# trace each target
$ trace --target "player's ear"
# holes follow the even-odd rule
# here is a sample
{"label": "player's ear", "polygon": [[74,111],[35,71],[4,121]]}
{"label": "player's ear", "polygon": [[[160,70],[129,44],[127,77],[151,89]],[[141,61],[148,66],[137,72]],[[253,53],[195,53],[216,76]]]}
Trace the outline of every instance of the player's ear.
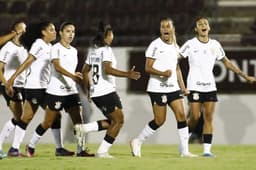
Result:
{"label": "player's ear", "polygon": [[198,31],[197,28],[195,26],[194,30],[197,34]]}

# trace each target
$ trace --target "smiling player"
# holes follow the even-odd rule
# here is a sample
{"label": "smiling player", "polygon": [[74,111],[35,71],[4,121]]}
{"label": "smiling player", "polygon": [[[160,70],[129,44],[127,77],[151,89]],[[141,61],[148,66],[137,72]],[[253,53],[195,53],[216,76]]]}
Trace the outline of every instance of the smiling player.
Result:
{"label": "smiling player", "polygon": [[255,82],[255,78],[247,75],[244,73],[237,67],[231,63],[229,59],[225,55],[225,53],[219,42],[210,38],[209,37],[210,26],[209,25],[208,19],[204,17],[199,17],[201,18],[196,19],[195,31],[198,35],[192,39],[187,41],[180,49],[181,53],[180,53],[184,58],[188,57],[189,67],[189,71],[187,81],[187,88],[190,92],[188,98],[190,105],[190,117],[188,123],[190,129],[193,129],[198,121],[199,120],[201,107],[205,108],[204,109],[204,115],[203,138],[203,144],[204,148],[203,155],[205,157],[215,157],[211,152],[211,148],[213,133],[213,128],[212,124],[213,118],[213,114],[215,107],[215,103],[217,102],[216,87],[213,71],[214,64],[216,60],[222,61],[226,67],[237,74],[242,77],[249,82]]}

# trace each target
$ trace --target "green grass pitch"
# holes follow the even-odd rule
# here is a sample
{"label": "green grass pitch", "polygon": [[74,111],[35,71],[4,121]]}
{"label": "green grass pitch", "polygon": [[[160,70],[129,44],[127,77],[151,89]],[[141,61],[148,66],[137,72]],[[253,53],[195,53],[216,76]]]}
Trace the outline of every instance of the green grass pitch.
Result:
{"label": "green grass pitch", "polygon": [[[32,158],[7,158],[0,160],[0,170],[252,170],[256,169],[255,159],[256,161],[256,145],[213,145],[212,150],[217,157],[215,158],[204,158],[199,156],[198,158],[179,158],[177,145],[148,145],[146,144],[142,146],[142,158],[131,157],[129,145],[124,145],[114,144],[110,151],[110,153],[116,158],[112,159],[86,158],[76,157],[54,157],[54,144],[38,144],[36,150],[36,156]],[[202,145],[197,144],[190,145],[190,152],[200,155],[202,152]],[[88,146],[93,153],[97,150],[98,145],[90,144]],[[65,144],[66,148],[75,150],[75,144]],[[4,144],[4,150],[8,151],[9,144]],[[20,147],[24,153],[24,144]]]}

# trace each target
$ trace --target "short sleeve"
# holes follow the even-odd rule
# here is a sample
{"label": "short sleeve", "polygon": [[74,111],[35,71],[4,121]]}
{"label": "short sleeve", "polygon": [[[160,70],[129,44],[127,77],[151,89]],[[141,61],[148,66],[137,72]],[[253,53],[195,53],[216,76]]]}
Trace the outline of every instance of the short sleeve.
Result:
{"label": "short sleeve", "polygon": [[36,40],[32,45],[31,49],[30,49],[29,53],[35,57],[35,58],[39,58],[44,54],[43,51],[44,51],[43,48],[42,43],[39,42],[41,41]]}
{"label": "short sleeve", "polygon": [[216,43],[217,41],[216,45],[217,47],[216,48],[217,52],[216,50],[217,60],[220,60],[224,58],[225,56],[225,52],[221,45],[217,40]]}
{"label": "short sleeve", "polygon": [[53,47],[51,50],[51,60],[55,59],[59,59],[60,55],[60,49],[58,48]]}
{"label": "short sleeve", "polygon": [[106,47],[106,49],[105,47],[103,51],[102,49],[100,56],[101,55],[103,63],[105,61],[107,61],[112,62],[113,60],[113,55],[114,55],[111,48],[110,47]]}
{"label": "short sleeve", "polygon": [[189,41],[188,41],[184,43],[181,47],[179,51],[181,56],[184,58],[187,58],[190,54],[190,45]]}
{"label": "short sleeve", "polygon": [[11,57],[9,57],[11,53],[10,54],[10,50],[9,43],[5,44],[7,45],[4,45],[0,51],[0,61],[4,63],[8,63],[8,62],[10,58]]}
{"label": "short sleeve", "polygon": [[89,47],[87,54],[86,61],[85,59],[85,64],[91,65],[90,59],[92,54],[92,51],[94,51],[90,48]]}
{"label": "short sleeve", "polygon": [[148,47],[145,53],[145,56],[148,58],[156,58],[156,54],[158,49],[156,45],[154,44],[156,43],[151,43]]}

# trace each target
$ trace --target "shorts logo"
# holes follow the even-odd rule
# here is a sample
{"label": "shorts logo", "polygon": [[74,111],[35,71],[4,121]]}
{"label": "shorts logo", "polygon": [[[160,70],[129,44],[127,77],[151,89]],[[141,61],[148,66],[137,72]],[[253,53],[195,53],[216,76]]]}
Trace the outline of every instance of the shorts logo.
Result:
{"label": "shorts logo", "polygon": [[32,98],[31,101],[33,104],[38,104],[38,102],[36,98]]}
{"label": "shorts logo", "polygon": [[193,93],[193,100],[199,100],[199,94],[197,93]]}
{"label": "shorts logo", "polygon": [[167,96],[166,95],[162,95],[161,98],[162,99],[162,103],[166,103],[167,101]]}
{"label": "shorts logo", "polygon": [[101,107],[102,112],[106,112],[107,110],[108,109],[104,106]]}
{"label": "shorts logo", "polygon": [[17,94],[17,99],[21,101],[22,100],[23,100],[22,94],[20,92],[18,93]]}
{"label": "shorts logo", "polygon": [[55,104],[54,108],[56,109],[60,109],[62,103],[60,101],[56,101],[58,102],[55,102]]}

